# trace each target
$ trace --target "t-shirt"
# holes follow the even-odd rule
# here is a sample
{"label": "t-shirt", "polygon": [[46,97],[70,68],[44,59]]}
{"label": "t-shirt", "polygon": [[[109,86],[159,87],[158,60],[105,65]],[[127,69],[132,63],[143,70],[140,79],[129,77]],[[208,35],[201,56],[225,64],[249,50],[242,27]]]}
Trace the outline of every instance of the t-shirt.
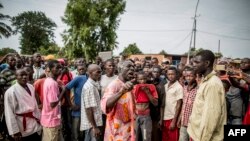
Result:
{"label": "t-shirt", "polygon": [[[76,77],[66,85],[66,87],[68,90],[73,89],[74,89],[74,100],[73,100],[75,105],[80,106],[81,106],[81,97],[82,89],[84,85],[87,80],[87,79],[86,75],[81,75]],[[71,115],[75,117],[80,117],[80,110],[78,111],[72,111]]]}
{"label": "t-shirt", "polygon": [[56,107],[52,108],[50,105],[51,102],[55,102],[59,100],[58,98],[59,92],[58,84],[53,78],[49,77],[45,79],[43,87],[43,106],[41,114],[41,125],[45,127],[56,127],[60,125],[61,121],[60,108],[59,103]]}
{"label": "t-shirt", "polygon": [[150,92],[154,98],[158,98],[158,96],[155,86],[152,84],[139,84],[135,85],[132,93],[135,95],[135,99],[136,103],[148,103],[149,101],[149,99],[147,95],[144,90],[140,89],[143,87],[148,87]]}
{"label": "t-shirt", "polygon": [[108,77],[107,75],[103,75],[102,74],[100,83],[102,91],[101,93],[103,97],[103,95],[105,90],[110,83],[117,78],[117,75],[111,76],[113,77]]}

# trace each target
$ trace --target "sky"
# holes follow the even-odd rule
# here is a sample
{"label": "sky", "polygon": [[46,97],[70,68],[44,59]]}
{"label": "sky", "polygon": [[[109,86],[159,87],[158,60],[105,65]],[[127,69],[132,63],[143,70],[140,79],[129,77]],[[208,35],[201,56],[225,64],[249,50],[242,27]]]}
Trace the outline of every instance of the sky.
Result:
{"label": "sky", "polygon": [[[197,0],[126,0],[126,12],[119,17],[121,21],[118,29],[117,30],[117,36],[118,48],[113,51],[114,55],[118,55],[128,44],[136,43],[137,45],[143,53],[158,53],[163,50],[170,54],[182,54],[188,51],[190,44],[193,21]],[[250,0],[200,0],[198,7],[197,16],[196,48],[200,48],[209,49],[217,53],[220,39],[220,50],[225,57],[239,58],[250,57]],[[0,12],[11,16],[15,16],[19,13],[26,11],[40,11],[45,12],[46,15],[55,22],[58,26],[55,31],[55,39],[54,39],[59,46],[63,46],[62,37],[60,35],[67,26],[61,20],[61,18],[64,14],[67,2],[67,0],[0,0],[4,7]],[[6,39],[0,39],[0,47],[10,47],[19,50],[19,39],[20,34]]]}

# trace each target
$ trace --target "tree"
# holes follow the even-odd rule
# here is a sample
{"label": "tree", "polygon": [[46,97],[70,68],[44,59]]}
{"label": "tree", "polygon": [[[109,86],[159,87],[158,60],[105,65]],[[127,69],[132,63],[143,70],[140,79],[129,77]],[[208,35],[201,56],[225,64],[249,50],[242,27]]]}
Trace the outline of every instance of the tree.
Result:
{"label": "tree", "polygon": [[[3,37],[7,38],[12,34],[12,30],[11,27],[6,24],[2,22],[2,20],[6,20],[10,19],[10,16],[9,15],[5,15],[1,13],[0,14],[0,39]],[[3,6],[0,2],[0,9],[4,7]]]}
{"label": "tree", "polygon": [[163,50],[158,53],[162,55],[167,55],[167,52],[164,50]]}
{"label": "tree", "polygon": [[57,54],[59,53],[60,49],[60,48],[57,44],[53,43],[47,48],[46,48],[43,46],[39,48],[39,53],[43,54],[42,55]]}
{"label": "tree", "polygon": [[119,25],[119,21],[120,21],[119,17],[125,10],[125,0],[69,0],[65,12],[64,16],[62,20],[69,26],[69,29],[65,30],[62,36],[64,41],[67,52],[68,52],[74,56],[78,56],[78,53],[84,52],[84,55],[88,61],[88,59],[93,60],[98,54],[98,52],[105,51],[110,51],[117,47],[116,37],[117,39],[116,30]]}
{"label": "tree", "polygon": [[8,47],[3,47],[5,48],[0,49],[0,56],[3,56],[9,53],[17,53],[16,50],[13,49]]}
{"label": "tree", "polygon": [[20,39],[20,43],[21,47],[20,47],[22,55],[23,54],[32,54],[40,50],[41,47],[44,47],[46,50],[52,44],[50,43],[54,43],[53,39],[54,35],[53,30],[55,29],[56,25],[52,20],[47,17],[46,16],[43,12],[31,11],[27,11],[29,12],[24,12],[12,18],[12,24],[15,28],[14,30],[14,34],[20,33],[21,35],[19,39]]}
{"label": "tree", "polygon": [[125,49],[119,54],[127,55],[138,54],[142,54],[141,50],[137,47],[136,43],[132,43],[134,44],[129,44],[128,47],[123,48]]}

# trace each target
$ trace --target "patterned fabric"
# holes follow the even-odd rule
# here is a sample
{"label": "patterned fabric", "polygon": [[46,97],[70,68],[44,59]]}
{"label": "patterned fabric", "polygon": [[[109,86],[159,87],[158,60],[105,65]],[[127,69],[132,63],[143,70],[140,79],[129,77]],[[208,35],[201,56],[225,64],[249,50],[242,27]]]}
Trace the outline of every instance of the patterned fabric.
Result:
{"label": "patterned fabric", "polygon": [[192,90],[188,91],[188,86],[184,86],[184,96],[183,100],[182,113],[182,119],[181,121],[183,126],[187,126],[188,124],[189,118],[191,114],[193,106],[193,105],[197,91],[197,87],[193,88]]}
{"label": "patterned fabric", "polygon": [[33,66],[34,73],[33,74],[33,79],[35,80],[39,79],[42,74],[44,74],[45,71],[44,70],[42,67],[37,67]]}
{"label": "patterned fabric", "polygon": [[3,86],[4,91],[6,91],[11,85],[15,84],[15,78],[16,80],[15,72],[7,68],[1,72],[0,81],[0,85]]}
{"label": "patterned fabric", "polygon": [[90,78],[88,78],[87,82],[84,84],[81,97],[81,119],[80,130],[82,131],[87,130],[91,128],[92,128],[92,126],[90,122],[87,117],[85,108],[93,108],[94,119],[97,126],[102,126],[103,124],[102,117],[102,113],[100,103],[100,94],[99,92],[100,86],[98,82],[96,82]]}
{"label": "patterned fabric", "polygon": [[105,91],[104,95],[101,101],[101,107],[103,112],[107,115],[106,126],[105,130],[104,141],[134,141],[135,139],[134,125],[135,121],[134,116],[135,118],[135,107],[133,99],[131,92],[128,92],[124,94],[123,95],[117,102],[115,106],[111,109],[107,109],[106,107],[107,103],[107,100],[117,94],[123,86],[125,84],[118,78],[113,81],[108,86]]}

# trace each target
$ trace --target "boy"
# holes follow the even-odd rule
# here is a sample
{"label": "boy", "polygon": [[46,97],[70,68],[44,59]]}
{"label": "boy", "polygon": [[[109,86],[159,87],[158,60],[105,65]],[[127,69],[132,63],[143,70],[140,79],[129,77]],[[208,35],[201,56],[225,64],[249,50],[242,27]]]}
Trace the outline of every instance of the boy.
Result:
{"label": "boy", "polygon": [[161,118],[163,118],[162,137],[162,141],[177,141],[179,136],[179,131],[177,127],[177,123],[178,119],[181,109],[183,94],[183,88],[177,79],[178,79],[178,70],[174,67],[170,67],[167,72],[168,82],[165,86],[165,97],[162,99],[165,100],[163,103],[164,104],[161,109]]}
{"label": "boy", "polygon": [[193,103],[194,102],[197,91],[197,89],[196,74],[193,68],[188,68],[184,71],[186,71],[185,80],[187,83],[188,84],[184,86],[184,93],[182,109],[180,119],[181,119],[180,122],[181,126],[180,130],[179,141],[189,141],[189,137],[187,132],[187,128],[189,119],[190,116],[192,111]]}
{"label": "boy", "polygon": [[139,130],[141,130],[141,133],[143,141],[151,141],[152,125],[152,120],[150,115],[150,111],[149,104],[151,103],[155,106],[159,105],[158,104],[158,95],[155,86],[152,84],[146,84],[146,75],[143,73],[138,73],[137,76],[137,82],[140,84],[135,85],[133,90],[132,92],[134,96],[135,100],[136,110],[137,117],[136,118],[136,125],[135,129],[136,135],[136,141],[138,141],[140,137],[139,138],[140,133]]}

